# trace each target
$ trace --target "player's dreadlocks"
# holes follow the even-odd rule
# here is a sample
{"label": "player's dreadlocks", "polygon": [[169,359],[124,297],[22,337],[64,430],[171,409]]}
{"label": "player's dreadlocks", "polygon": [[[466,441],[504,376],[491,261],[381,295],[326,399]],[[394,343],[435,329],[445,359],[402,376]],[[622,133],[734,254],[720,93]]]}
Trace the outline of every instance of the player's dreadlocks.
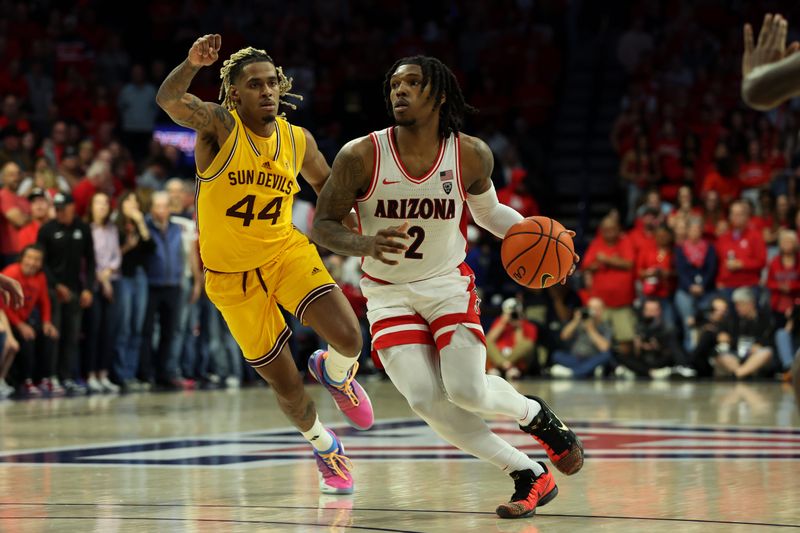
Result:
{"label": "player's dreadlocks", "polygon": [[[293,79],[285,76],[281,67],[277,66],[269,55],[263,50],[251,47],[247,47],[232,54],[229,59],[224,61],[220,70],[220,77],[222,80],[219,97],[223,101],[222,104],[226,109],[231,110],[235,109],[235,104],[232,100],[230,90],[232,83],[239,75],[247,64],[264,61],[272,63],[277,71],[279,92],[280,97],[290,96],[299,100],[304,99],[301,95],[290,93]],[[279,103],[296,110],[296,105],[281,99]]]}
{"label": "player's dreadlocks", "polygon": [[[454,132],[459,132],[466,114],[473,114],[479,112],[476,108],[466,103],[456,77],[448,67],[438,59],[433,57],[417,55],[400,59],[387,72],[384,83],[384,93],[387,109],[390,115],[394,114],[390,97],[391,89],[390,80],[395,71],[402,65],[409,64],[420,65],[422,72],[422,89],[431,84],[430,96],[439,106],[439,135],[445,137]],[[444,103],[440,105],[442,95],[447,95]]]}

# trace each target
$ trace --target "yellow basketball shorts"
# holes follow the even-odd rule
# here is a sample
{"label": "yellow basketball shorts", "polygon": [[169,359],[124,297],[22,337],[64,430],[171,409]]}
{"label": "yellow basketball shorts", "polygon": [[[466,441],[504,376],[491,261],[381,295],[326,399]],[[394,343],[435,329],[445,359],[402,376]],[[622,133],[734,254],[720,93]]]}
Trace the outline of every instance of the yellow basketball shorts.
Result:
{"label": "yellow basketball shorts", "polygon": [[273,261],[251,271],[232,273],[223,273],[207,270],[205,281],[206,292],[210,300],[221,312],[233,336],[242,350],[245,358],[250,365],[257,368],[268,364],[276,358],[286,344],[291,334],[278,305],[291,312],[302,322],[304,313],[311,303],[336,288],[336,284],[324,265],[314,245],[301,232],[294,230],[287,245]]}

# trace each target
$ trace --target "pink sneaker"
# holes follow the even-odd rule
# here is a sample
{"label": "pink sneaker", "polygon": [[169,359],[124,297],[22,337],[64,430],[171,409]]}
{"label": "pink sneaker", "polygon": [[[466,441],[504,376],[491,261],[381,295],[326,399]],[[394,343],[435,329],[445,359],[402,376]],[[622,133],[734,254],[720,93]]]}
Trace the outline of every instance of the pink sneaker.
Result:
{"label": "pink sneaker", "polygon": [[333,431],[328,430],[329,434],[333,437],[334,444],[330,451],[326,453],[314,450],[314,454],[317,466],[321,474],[320,485],[320,492],[327,494],[351,494],[353,491],[353,478],[351,473],[352,465],[349,459],[344,455],[345,451],[344,446]]}
{"label": "pink sneaker", "polygon": [[324,362],[328,355],[328,351],[316,350],[309,359],[308,366],[309,370],[315,379],[326,387],[333,397],[336,406],[344,415],[349,424],[358,430],[366,430],[372,427],[374,420],[374,415],[370,400],[366,392],[354,378],[359,367],[357,361],[350,370],[348,376],[342,384],[332,384],[324,371]]}

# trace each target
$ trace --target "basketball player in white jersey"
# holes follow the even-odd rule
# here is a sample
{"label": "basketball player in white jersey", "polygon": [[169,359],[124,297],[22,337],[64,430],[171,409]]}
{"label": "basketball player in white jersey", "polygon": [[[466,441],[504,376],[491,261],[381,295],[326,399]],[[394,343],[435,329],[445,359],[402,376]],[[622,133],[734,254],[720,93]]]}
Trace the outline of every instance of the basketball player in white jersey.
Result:
{"label": "basketball player in white jersey", "polygon": [[[419,416],[444,439],[463,450],[503,469],[515,480],[515,491],[510,502],[499,506],[496,513],[505,519],[529,516],[557,495],[557,487],[549,470],[491,432],[481,415],[502,415],[518,421],[520,428],[541,442],[556,468],[569,475],[578,471],[584,462],[581,443],[540,398],[523,396],[502,378],[485,375],[486,353],[473,274],[464,261],[466,253],[465,202],[477,223],[502,239],[510,226],[523,218],[516,211],[499,203],[490,178],[493,166],[493,154],[482,140],[459,133],[464,113],[475,110],[466,104],[453,73],[436,58],[418,56],[399,60],[388,72],[384,88],[387,105],[397,125],[349,142],[336,157],[330,177],[319,195],[312,239],[338,254],[363,257],[362,293],[367,297],[373,344],[389,377]],[[355,204],[360,232],[349,231],[341,222]]]}

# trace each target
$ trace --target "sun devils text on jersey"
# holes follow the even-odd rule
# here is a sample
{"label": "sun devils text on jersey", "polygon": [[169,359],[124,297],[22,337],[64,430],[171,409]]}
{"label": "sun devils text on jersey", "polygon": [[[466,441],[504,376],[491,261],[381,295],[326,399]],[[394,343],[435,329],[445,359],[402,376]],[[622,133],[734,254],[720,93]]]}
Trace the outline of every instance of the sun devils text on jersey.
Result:
{"label": "sun devils text on jersey", "polygon": [[284,247],[292,233],[292,210],[293,196],[299,189],[297,177],[305,155],[306,141],[302,129],[279,117],[276,121],[275,133],[268,138],[260,137],[245,127],[236,111],[230,111],[236,122],[234,129],[222,146],[209,167],[204,172],[198,172],[197,205],[200,251],[205,267],[218,272],[245,272],[266,264],[276,257]]}

